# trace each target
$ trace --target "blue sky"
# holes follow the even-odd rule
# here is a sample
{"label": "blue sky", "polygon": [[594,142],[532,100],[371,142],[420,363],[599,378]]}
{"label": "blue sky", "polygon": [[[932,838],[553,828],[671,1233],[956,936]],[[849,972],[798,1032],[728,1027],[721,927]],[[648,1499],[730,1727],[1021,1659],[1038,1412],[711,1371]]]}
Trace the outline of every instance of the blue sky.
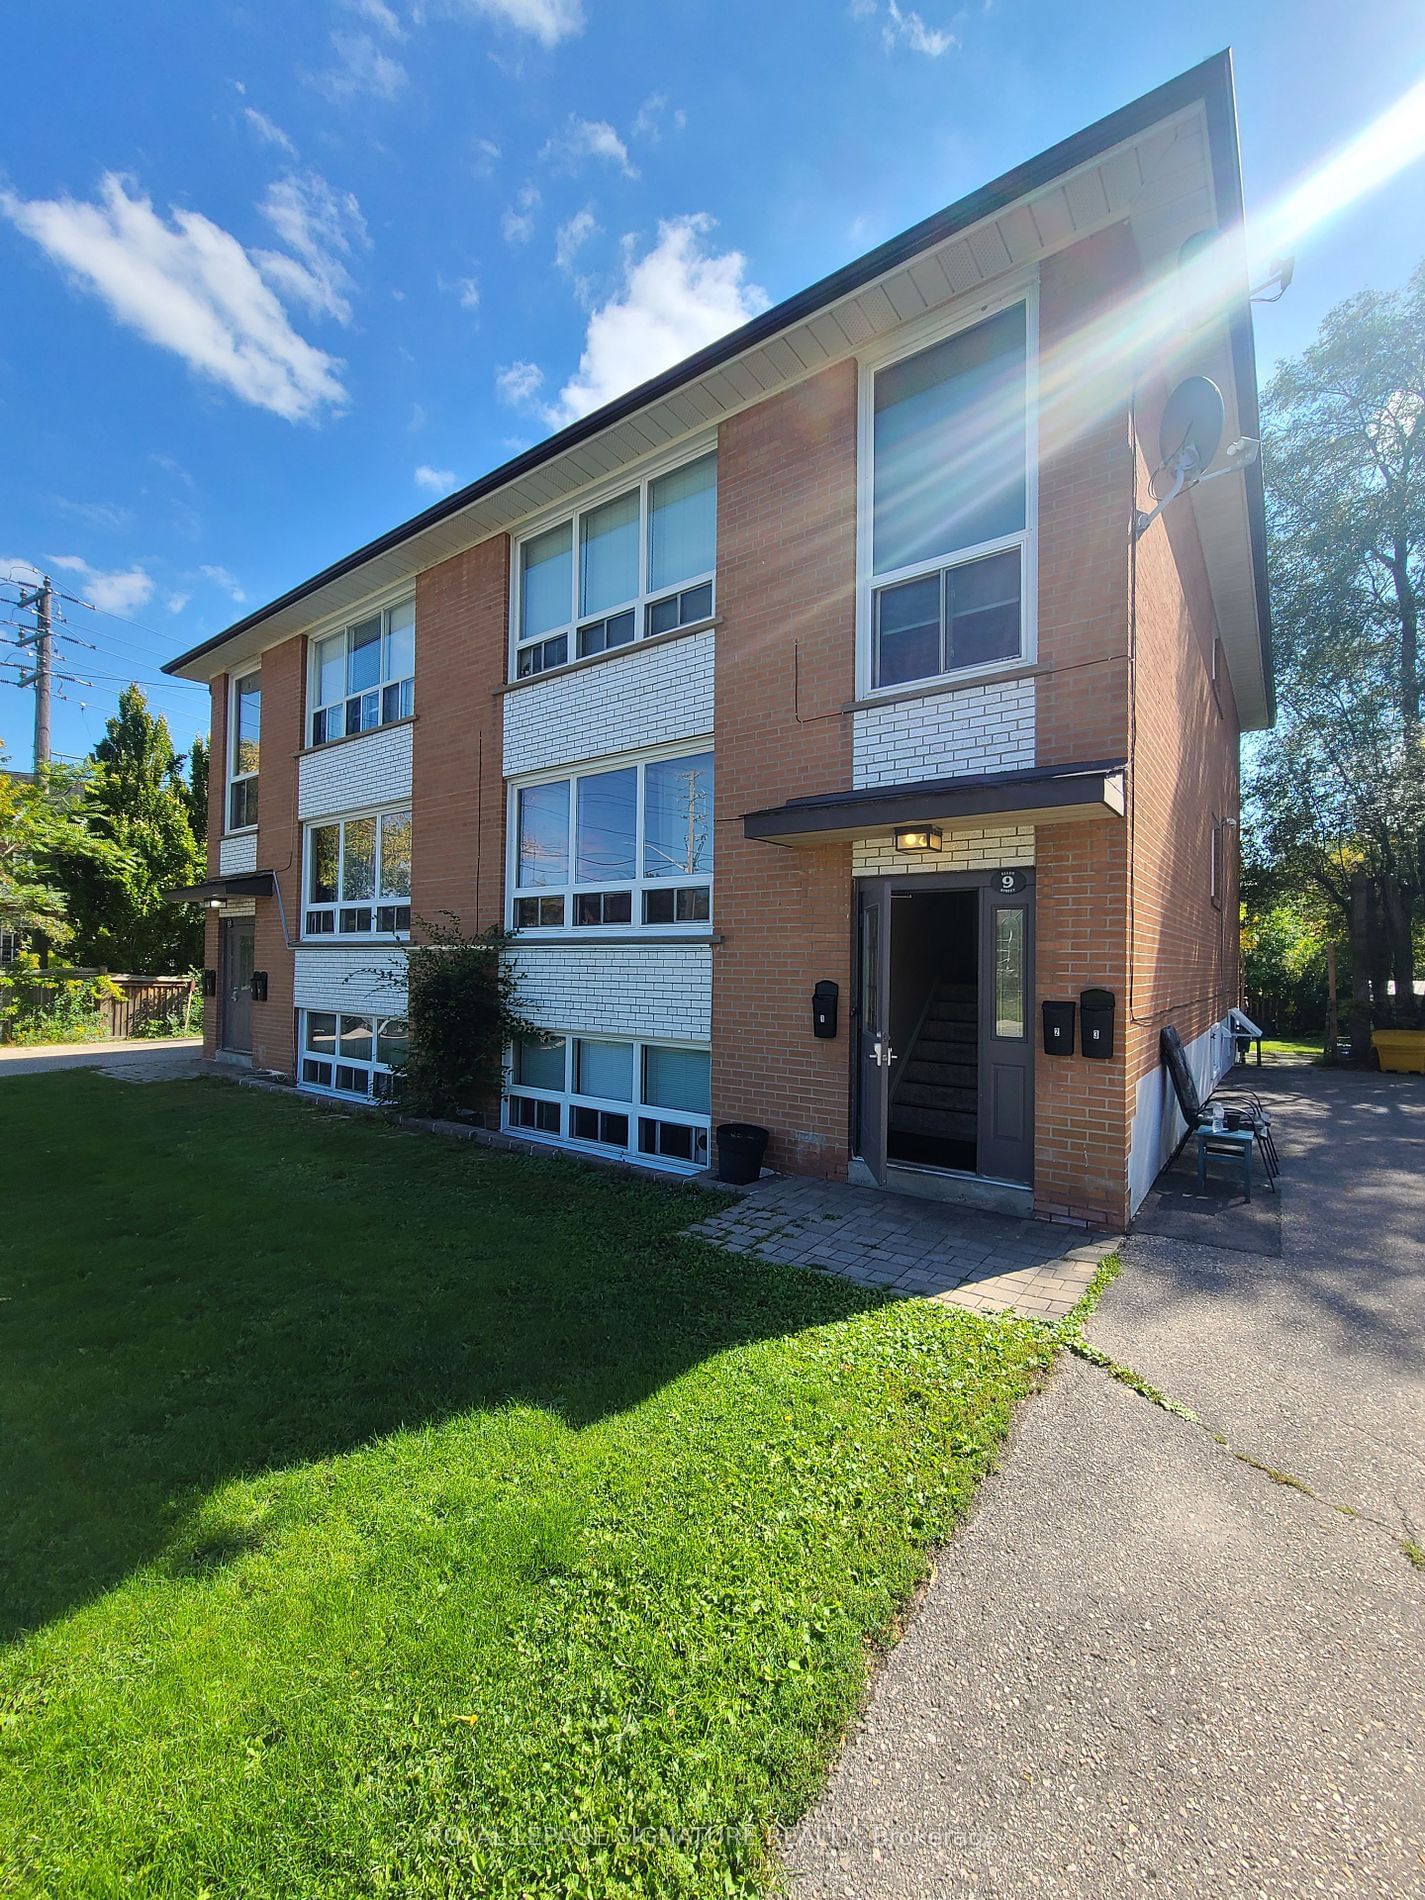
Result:
{"label": "blue sky", "polygon": [[[298,5],[20,2],[6,20],[11,82],[0,158],[0,440],[0,574],[27,559],[105,613],[65,606],[75,636],[60,664],[92,685],[63,684],[53,723],[56,754],[82,755],[97,738],[124,679],[143,680],[182,744],[207,724],[206,693],[158,677],[160,662],[688,350],[1223,46],[1235,48],[1249,211],[1265,209],[1425,72],[1425,17],[1416,0],[1240,0],[1155,9],[1091,0],[1069,7],[1043,0],[842,0],[771,8],[759,0],[298,0]],[[1425,168],[1417,164],[1297,244],[1297,280],[1282,303],[1257,311],[1261,370],[1303,346],[1327,308],[1361,285],[1394,286],[1425,252]],[[16,765],[30,762],[31,698],[0,685],[0,737]]]}

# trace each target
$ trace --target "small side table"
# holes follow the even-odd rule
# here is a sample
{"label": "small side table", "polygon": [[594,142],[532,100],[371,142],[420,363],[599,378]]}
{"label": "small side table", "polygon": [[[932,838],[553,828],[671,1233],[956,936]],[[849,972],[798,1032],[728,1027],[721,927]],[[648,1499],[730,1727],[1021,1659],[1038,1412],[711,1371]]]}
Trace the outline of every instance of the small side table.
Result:
{"label": "small side table", "polygon": [[1230,1155],[1240,1161],[1245,1198],[1250,1202],[1252,1198],[1252,1157],[1255,1144],[1255,1133],[1253,1129],[1219,1130],[1207,1125],[1196,1129],[1197,1155],[1197,1180],[1200,1190],[1206,1187],[1206,1168],[1209,1154]]}

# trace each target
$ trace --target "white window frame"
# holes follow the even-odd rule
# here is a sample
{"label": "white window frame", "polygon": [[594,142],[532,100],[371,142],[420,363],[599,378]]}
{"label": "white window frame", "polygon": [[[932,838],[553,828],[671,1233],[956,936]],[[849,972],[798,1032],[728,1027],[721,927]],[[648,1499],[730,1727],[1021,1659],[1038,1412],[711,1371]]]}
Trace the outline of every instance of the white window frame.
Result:
{"label": "white window frame", "polygon": [[[408,1015],[380,1011],[340,1008],[304,1008],[299,1012],[297,1085],[300,1090],[347,1100],[385,1100],[389,1092],[378,1087],[377,1078],[395,1074],[392,1067],[377,1060],[375,1056],[381,1025],[392,1022],[408,1023]],[[337,1018],[337,1038],[339,1043],[342,1020],[368,1022],[371,1027],[373,1056],[369,1061],[320,1056],[309,1051],[307,1039],[309,1018],[318,1015],[331,1015]],[[366,1077],[367,1086],[364,1093],[337,1087],[335,1079],[338,1067],[360,1070]],[[326,1082],[306,1079],[307,1064],[312,1062],[330,1065],[333,1080]]]}
{"label": "white window frame", "polygon": [[[658,479],[711,455],[716,458],[718,446],[716,434],[706,434],[655,460],[644,462],[521,525],[512,538],[510,580],[508,678],[511,683],[536,679],[569,665],[636,650],[644,640],[704,628],[717,612],[716,547],[713,569],[679,581],[675,587],[648,588],[649,488]],[[603,505],[635,490],[639,491],[639,540],[640,592],[626,601],[595,614],[583,615],[578,611],[580,576],[580,531],[583,518]],[[524,545],[567,522],[571,531],[571,619],[524,640],[520,632]],[[704,585],[711,585],[709,612],[656,635],[647,631],[648,609],[652,604]],[[626,611],[634,612],[633,639],[590,656],[578,654],[579,627],[588,627]],[[519,671],[521,653],[566,635],[566,660],[522,676]]]}
{"label": "white window frame", "polygon": [[[709,1166],[711,1154],[711,1114],[665,1108],[644,1101],[647,1049],[657,1049],[711,1055],[708,1042],[551,1029],[548,1035],[562,1038],[564,1045],[565,1087],[556,1091],[527,1085],[513,1079],[514,1048],[505,1050],[506,1085],[501,1110],[502,1129],[510,1135],[567,1150],[613,1156],[672,1173],[690,1176]],[[580,1094],[576,1088],[577,1043],[629,1044],[633,1047],[634,1098],[626,1102]],[[647,1120],[702,1131],[706,1137],[705,1157],[690,1161],[641,1149],[641,1122]],[[629,1142],[623,1146],[574,1136],[570,1131],[576,1107],[628,1116]],[[512,1114],[512,1101],[521,1097],[560,1105],[561,1124],[557,1134],[518,1123]]]}
{"label": "white window frame", "polygon": [[[373,926],[379,910],[389,904],[410,907],[411,897],[382,894],[381,879],[385,819],[413,816],[409,799],[391,805],[322,816],[303,822],[300,941],[315,944],[364,941],[400,942],[409,940],[410,926],[393,931],[384,931]],[[365,905],[368,900],[343,900],[340,895],[345,855],[345,827],[368,818],[376,822],[375,892],[369,902],[374,922],[371,930],[343,931],[340,927],[340,911]],[[314,903],[310,898],[314,833],[334,826],[340,829],[338,861],[338,898],[333,902]],[[308,912],[331,913],[334,927],[329,931],[311,931],[308,926]]]}
{"label": "white window frame", "polygon": [[242,684],[255,677],[259,680],[259,722],[261,718],[261,683],[262,668],[260,661],[256,666],[229,678],[226,759],[227,770],[224,797],[224,835],[243,835],[258,830],[258,820],[238,826],[232,824],[232,796],[235,785],[260,781],[260,760],[261,740],[259,732],[259,767],[257,771],[241,773],[236,770],[237,748],[239,739],[238,726],[239,689]]}
{"label": "white window frame", "polygon": [[[532,939],[572,938],[581,942],[616,940],[653,934],[707,938],[713,930],[713,888],[716,871],[715,811],[709,811],[709,838],[714,860],[710,871],[655,878],[644,875],[646,766],[713,753],[714,805],[717,769],[715,748],[710,735],[694,741],[684,740],[657,748],[568,764],[523,776],[509,783],[507,808],[506,927]],[[635,878],[577,878],[578,780],[628,769],[637,769],[635,857]],[[568,862],[566,881],[561,885],[519,887],[519,793],[530,788],[560,782],[569,783]],[[644,893],[695,887],[707,889],[709,918],[683,923],[643,923]],[[630,921],[626,924],[579,925],[575,920],[575,899],[578,892],[631,892]],[[563,898],[565,922],[558,925],[518,925],[516,905],[520,897]]]}
{"label": "white window frame", "polygon": [[[417,631],[414,621],[416,599],[408,585],[394,597],[380,597],[307,636],[305,743],[308,749],[318,749],[386,727],[413,716]],[[382,675],[376,686],[356,695],[344,689],[339,699],[328,702],[319,701],[320,662],[318,650],[330,640],[341,635],[345,640],[347,661],[350,653],[350,634],[355,627],[379,616],[381,623],[380,644]],[[361,727],[357,734],[343,732],[316,740],[314,736],[318,715],[374,691],[379,705],[387,687],[410,682],[409,705],[390,719],[379,718],[374,725]],[[411,672],[392,679],[385,678],[384,670],[391,615],[409,604],[413,614],[412,640],[413,648]]]}
{"label": "white window frame", "polygon": [[[894,336],[859,352],[857,516],[856,698],[906,697],[1034,666],[1037,658],[1039,455],[1039,279],[1037,270],[1008,277],[988,296],[903,326]],[[876,373],[1021,303],[1025,306],[1025,444],[1026,466],[1025,523],[1023,530],[879,575],[873,568],[874,483],[874,381]],[[876,593],[904,581],[937,573],[1016,548],[1021,549],[1021,638],[1019,655],[882,686],[874,685],[874,602]]]}

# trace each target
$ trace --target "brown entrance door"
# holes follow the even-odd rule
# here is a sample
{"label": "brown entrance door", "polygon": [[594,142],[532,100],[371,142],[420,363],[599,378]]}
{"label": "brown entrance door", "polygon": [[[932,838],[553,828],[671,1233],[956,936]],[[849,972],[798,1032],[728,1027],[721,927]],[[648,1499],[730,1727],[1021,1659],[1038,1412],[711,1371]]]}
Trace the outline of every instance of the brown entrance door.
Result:
{"label": "brown entrance door", "polygon": [[255,926],[252,918],[224,919],[221,967],[221,1048],[231,1052],[250,1055],[252,1048],[251,1019],[252,993],[251,987],[255,960]]}

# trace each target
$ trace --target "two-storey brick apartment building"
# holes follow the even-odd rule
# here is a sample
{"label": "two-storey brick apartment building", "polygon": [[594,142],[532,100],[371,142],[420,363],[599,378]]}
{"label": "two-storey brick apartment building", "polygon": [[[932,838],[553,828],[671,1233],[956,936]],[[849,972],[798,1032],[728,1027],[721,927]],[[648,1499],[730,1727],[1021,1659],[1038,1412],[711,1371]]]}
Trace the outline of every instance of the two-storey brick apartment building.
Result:
{"label": "two-storey brick apartment building", "polygon": [[[1230,61],[1200,67],[974,194],[423,513],[172,663],[170,672],[211,682],[213,727],[208,962],[221,974],[204,1023],[207,1050],[341,1097],[379,1095],[404,1043],[400,995],[370,973],[403,966],[392,942],[440,911],[514,930],[525,1006],[555,1039],[513,1051],[503,1126],[530,1138],[690,1170],[707,1165],[718,1120],[766,1124],[776,1167],[1119,1224],[1149,1186],[1173,1134],[1157,1049],[1160,1027],[1175,1023],[1205,1078],[1229,1061],[1225,1016],[1238,999],[1236,855],[1239,732],[1271,720],[1260,481],[1254,468],[1187,490],[1142,534],[1166,390],[1190,372],[1211,377],[1226,399],[1226,440],[1258,431]],[[1045,1052],[1040,1006],[1111,992],[1112,1055]],[[1207,237],[1232,263],[1206,305],[1179,289]]]}

